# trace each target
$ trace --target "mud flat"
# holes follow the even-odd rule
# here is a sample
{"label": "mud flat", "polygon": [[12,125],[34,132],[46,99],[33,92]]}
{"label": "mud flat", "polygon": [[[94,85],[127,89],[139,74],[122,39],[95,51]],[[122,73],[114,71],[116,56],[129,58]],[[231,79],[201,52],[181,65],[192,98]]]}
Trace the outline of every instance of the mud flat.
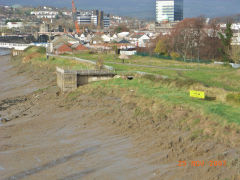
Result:
{"label": "mud flat", "polygon": [[41,85],[34,83],[33,79],[32,79],[29,77],[23,75],[19,75],[17,69],[13,67],[10,61],[10,56],[0,56],[0,85],[1,91],[0,96],[0,100],[8,98],[13,97],[24,95],[32,92],[38,89]]}
{"label": "mud flat", "polygon": [[[174,116],[167,118],[156,128],[150,117],[142,116],[138,117],[135,113],[136,105],[130,101],[126,102],[121,96],[114,93],[106,95],[104,91],[100,89],[96,92],[86,93],[87,87],[80,88],[81,93],[77,97],[70,94],[61,94],[55,83],[41,83],[32,77],[44,78],[45,74],[34,72],[35,76],[31,76],[28,72],[17,74],[17,67],[13,67],[9,59],[0,57],[0,114],[11,119],[6,123],[0,125],[0,179],[32,179],[36,180],[49,179],[62,179],[66,180],[79,179],[147,179],[179,180],[206,179],[213,180],[238,179],[239,148],[219,143],[213,139],[191,140],[187,131],[180,130],[174,126],[174,120],[185,112],[179,111]],[[212,161],[227,161],[227,166],[212,167],[208,164]],[[191,161],[206,161],[203,166],[191,167]],[[179,162],[186,161],[187,165],[180,167]]]}
{"label": "mud flat", "polygon": [[117,177],[121,179],[130,179],[139,178],[143,175],[150,178],[152,175],[153,166],[146,163],[142,163],[138,158],[129,158],[129,150],[132,146],[130,139],[127,137],[112,133],[111,129],[101,125],[102,120],[98,119],[95,113],[104,109],[100,105],[92,108],[93,98],[90,103],[88,96],[83,97],[83,110],[75,106],[66,109],[62,103],[65,97],[57,97],[58,90],[54,85],[46,88],[48,90],[33,92],[43,86],[42,84],[35,86],[37,82],[33,80],[25,74],[18,74],[11,64],[8,57],[3,57],[0,62],[1,64],[1,83],[0,94],[1,108],[0,112],[4,117],[8,116],[11,121],[0,126],[0,179],[77,179],[81,178],[88,179],[113,179]]}

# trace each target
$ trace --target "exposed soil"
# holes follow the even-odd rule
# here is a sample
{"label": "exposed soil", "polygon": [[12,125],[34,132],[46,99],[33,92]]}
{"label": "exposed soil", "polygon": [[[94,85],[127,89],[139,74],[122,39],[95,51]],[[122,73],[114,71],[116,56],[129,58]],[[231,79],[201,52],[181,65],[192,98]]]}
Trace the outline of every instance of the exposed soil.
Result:
{"label": "exposed soil", "polygon": [[[183,109],[177,107],[170,112],[164,112],[158,117],[142,112],[136,113],[137,105],[136,98],[139,102],[142,99],[124,90],[129,98],[124,97],[118,93],[107,94],[101,89],[91,92],[87,92],[88,86],[80,88],[80,94],[76,97],[60,93],[55,84],[55,74],[49,73],[43,68],[32,67],[28,65],[13,67],[7,57],[0,57],[0,118],[7,118],[8,122],[0,124],[0,179],[40,179],[62,179],[66,180],[75,179],[150,179],[177,180],[181,179],[188,180],[199,179],[203,180],[207,179],[212,180],[239,179],[239,146],[232,146],[226,143],[222,143],[214,138],[196,138],[188,131],[176,126],[177,122],[190,115]],[[228,166],[214,167],[208,166],[210,161],[226,161]],[[206,161],[203,167],[191,167],[191,161]],[[178,161],[187,161],[187,166],[183,167],[178,166]]]}

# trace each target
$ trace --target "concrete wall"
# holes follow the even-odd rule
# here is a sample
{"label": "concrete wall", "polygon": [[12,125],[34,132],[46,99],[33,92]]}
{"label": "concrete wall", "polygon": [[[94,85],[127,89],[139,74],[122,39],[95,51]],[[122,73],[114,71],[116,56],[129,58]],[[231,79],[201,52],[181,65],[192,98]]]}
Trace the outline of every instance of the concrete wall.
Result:
{"label": "concrete wall", "polygon": [[24,52],[22,50],[18,50],[12,49],[12,56],[18,56],[22,54]]}
{"label": "concrete wall", "polygon": [[64,92],[71,91],[77,89],[77,73],[71,72],[66,72],[62,69],[57,67],[57,86]]}
{"label": "concrete wall", "polygon": [[103,80],[107,80],[113,78],[113,77],[115,74],[111,72],[107,72],[99,71],[99,74],[98,71],[91,70],[88,74],[87,71],[66,71],[63,69],[57,67],[56,72],[57,70],[57,86],[64,92],[76,90],[79,86],[87,84],[91,82]]}
{"label": "concrete wall", "polygon": [[108,80],[113,78],[113,75],[108,75],[94,76],[88,75],[90,76],[77,75],[77,85],[79,86],[87,84],[91,82],[104,80]]}

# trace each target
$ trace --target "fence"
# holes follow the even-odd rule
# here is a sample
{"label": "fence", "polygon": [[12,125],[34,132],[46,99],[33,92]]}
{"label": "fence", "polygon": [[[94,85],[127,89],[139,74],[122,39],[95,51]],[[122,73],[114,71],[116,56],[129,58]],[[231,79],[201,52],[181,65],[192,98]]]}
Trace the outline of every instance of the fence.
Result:
{"label": "fence", "polygon": [[170,56],[166,56],[158,54],[156,54],[150,55],[149,53],[141,52],[137,52],[136,55],[146,57],[146,56],[153,57],[161,59],[169,60],[173,60],[185,62],[190,63],[202,63],[209,64],[214,62],[210,60],[204,60],[188,59],[184,60],[183,58],[178,58],[174,59]]}

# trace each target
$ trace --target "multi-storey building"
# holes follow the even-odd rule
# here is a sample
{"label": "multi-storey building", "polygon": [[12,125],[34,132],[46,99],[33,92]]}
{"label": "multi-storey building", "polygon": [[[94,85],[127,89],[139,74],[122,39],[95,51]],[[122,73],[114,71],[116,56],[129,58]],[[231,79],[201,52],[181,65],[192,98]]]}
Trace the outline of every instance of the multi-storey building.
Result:
{"label": "multi-storey building", "polygon": [[183,20],[183,0],[156,0],[156,22],[160,23],[164,22],[168,22],[179,21]]}
{"label": "multi-storey building", "polygon": [[95,10],[97,11],[87,12],[78,12],[77,15],[77,19],[79,24],[82,25],[92,25],[102,28],[108,28],[110,25],[110,15],[104,15],[104,13],[105,12],[101,11]]}

